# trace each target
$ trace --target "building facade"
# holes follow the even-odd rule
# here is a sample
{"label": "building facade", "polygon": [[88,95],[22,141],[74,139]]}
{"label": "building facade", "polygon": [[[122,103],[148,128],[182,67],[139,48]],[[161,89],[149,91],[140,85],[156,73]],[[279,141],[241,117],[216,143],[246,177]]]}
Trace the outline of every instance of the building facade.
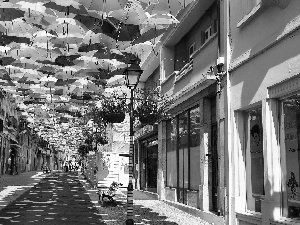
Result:
{"label": "building facade", "polygon": [[141,78],[146,87],[159,86],[161,93],[172,97],[173,102],[168,111],[169,118],[155,125],[147,125],[135,132],[136,143],[135,148],[135,176],[137,180],[136,185],[138,189],[154,192],[158,194],[159,199],[173,205],[193,212],[207,221],[216,224],[224,224],[227,212],[225,154],[226,156],[225,136],[226,130],[225,123],[226,93],[225,82],[218,82],[216,71],[219,60],[224,57],[223,40],[219,31],[220,10],[224,8],[218,1],[199,0],[191,4],[177,16],[180,22],[178,26],[170,26],[168,32],[163,36],[158,45],[144,62],[144,72]]}
{"label": "building facade", "polygon": [[298,47],[300,43],[299,32],[299,15],[300,1],[274,1],[258,0],[254,1],[242,0],[230,0],[230,8],[229,23],[231,46],[231,58],[229,66],[230,106],[230,121],[228,142],[231,150],[229,161],[229,197],[230,213],[229,224],[300,224],[300,204],[299,193],[300,189],[299,138],[299,107],[300,79],[299,70],[300,52]]}

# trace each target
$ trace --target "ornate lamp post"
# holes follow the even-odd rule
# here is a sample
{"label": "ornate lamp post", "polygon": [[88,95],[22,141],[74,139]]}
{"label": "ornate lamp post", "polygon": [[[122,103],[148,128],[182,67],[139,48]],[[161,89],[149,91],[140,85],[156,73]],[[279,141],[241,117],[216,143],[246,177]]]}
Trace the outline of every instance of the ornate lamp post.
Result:
{"label": "ornate lamp post", "polygon": [[131,93],[130,98],[130,138],[129,159],[129,181],[127,191],[127,216],[126,225],[130,225],[134,224],[133,217],[133,182],[132,184],[133,176],[133,152],[134,144],[133,137],[134,139],[133,126],[134,119],[133,110],[133,97],[134,91],[137,86],[139,82],[140,77],[143,72],[138,64],[135,63],[135,60],[132,60],[128,67],[125,69],[124,73],[126,82],[126,86],[130,89]]}

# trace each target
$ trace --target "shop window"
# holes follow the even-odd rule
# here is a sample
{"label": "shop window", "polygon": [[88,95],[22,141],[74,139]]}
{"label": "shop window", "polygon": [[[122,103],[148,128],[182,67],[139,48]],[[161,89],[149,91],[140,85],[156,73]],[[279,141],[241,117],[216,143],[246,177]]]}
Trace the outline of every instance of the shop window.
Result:
{"label": "shop window", "polygon": [[262,111],[261,106],[246,112],[246,147],[246,164],[247,178],[246,176],[247,184],[247,209],[251,211],[261,212],[261,201],[264,197],[264,169],[263,146],[263,138],[262,115]]}
{"label": "shop window", "polygon": [[177,159],[176,155],[177,151],[177,125],[176,118],[167,121],[167,169],[167,183],[166,185],[170,187],[177,187]]}
{"label": "shop window", "polygon": [[285,190],[284,195],[285,216],[292,217],[300,217],[300,198],[299,194],[300,188],[300,94],[298,94],[283,100],[283,107],[282,126],[283,126],[281,130],[283,133],[282,137],[284,137],[283,146],[285,154],[285,158],[286,170],[283,186],[283,190]]}
{"label": "shop window", "polygon": [[190,189],[193,190],[199,190],[200,180],[200,111],[199,107],[195,108],[190,111],[190,141],[189,139],[190,145]]}
{"label": "shop window", "polygon": [[182,113],[171,120],[167,121],[167,179],[166,185],[169,187],[173,187],[177,188],[177,201],[187,205],[187,190],[193,190],[198,191],[200,183],[200,113],[200,107],[196,107]]}

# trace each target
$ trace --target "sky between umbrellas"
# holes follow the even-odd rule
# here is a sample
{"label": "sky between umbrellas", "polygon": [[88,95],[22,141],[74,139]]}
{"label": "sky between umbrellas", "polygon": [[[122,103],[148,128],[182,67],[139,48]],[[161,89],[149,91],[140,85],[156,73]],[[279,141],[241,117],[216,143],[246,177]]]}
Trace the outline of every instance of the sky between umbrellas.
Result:
{"label": "sky between umbrellas", "polygon": [[[130,59],[134,57],[139,62],[152,50],[158,39],[166,30],[169,25],[175,25],[180,22],[175,18],[178,13],[194,0],[21,0],[0,0],[0,86],[15,99],[15,105],[24,109],[23,116],[31,121],[38,121],[46,115],[57,117],[64,116],[59,112],[52,111],[58,106],[70,104],[82,107],[88,101],[82,101],[83,96],[89,95],[91,100],[98,98],[107,86],[107,82],[111,77],[122,74]],[[81,97],[76,103],[74,96]]]}

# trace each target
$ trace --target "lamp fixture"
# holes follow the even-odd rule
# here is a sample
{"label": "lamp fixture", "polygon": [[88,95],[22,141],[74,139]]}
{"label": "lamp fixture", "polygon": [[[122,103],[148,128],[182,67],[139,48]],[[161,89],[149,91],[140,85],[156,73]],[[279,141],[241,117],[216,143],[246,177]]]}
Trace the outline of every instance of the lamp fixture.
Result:
{"label": "lamp fixture", "polygon": [[130,60],[130,62],[126,69],[124,71],[125,78],[126,82],[126,86],[130,89],[135,89],[139,82],[140,77],[143,72],[143,71],[140,67],[136,62],[136,60]]}

